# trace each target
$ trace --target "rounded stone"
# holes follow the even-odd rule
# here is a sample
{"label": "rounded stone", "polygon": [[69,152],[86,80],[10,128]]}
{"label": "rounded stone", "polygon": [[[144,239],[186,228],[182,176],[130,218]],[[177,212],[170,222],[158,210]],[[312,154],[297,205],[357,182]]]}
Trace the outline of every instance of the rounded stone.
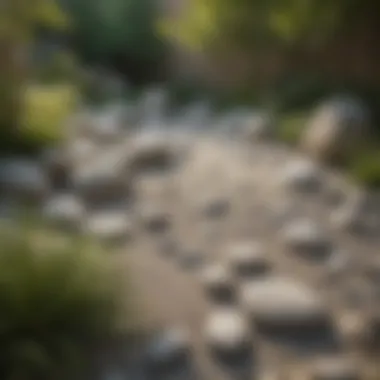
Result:
{"label": "rounded stone", "polygon": [[331,253],[332,245],[325,231],[316,223],[308,219],[301,218],[295,221],[283,229],[283,236],[284,242],[288,249],[292,250],[292,251],[316,260],[326,259]]}
{"label": "rounded stone", "polygon": [[130,159],[130,166],[133,173],[140,173],[148,171],[160,171],[172,168],[176,162],[178,157],[178,153],[170,142],[163,135],[151,133],[147,133],[136,137],[131,146]]}
{"label": "rounded stone", "polygon": [[81,168],[75,172],[73,176],[73,183],[74,189],[79,196],[87,203],[96,205],[105,202],[109,202],[122,199],[127,199],[130,195],[130,191],[131,191],[129,178],[111,162],[105,162],[101,163],[95,162]]}
{"label": "rounded stone", "polygon": [[234,284],[233,277],[227,267],[221,264],[214,264],[207,267],[203,271],[200,276],[200,281],[205,291],[209,294],[214,298],[219,299],[223,299],[230,298],[234,290]]}
{"label": "rounded stone", "polygon": [[322,172],[316,165],[309,161],[305,160],[301,160],[292,162],[286,166],[284,170],[282,179],[284,186],[288,189],[299,192],[305,193],[318,191],[321,187],[322,183]]}
{"label": "rounded stone", "polygon": [[230,246],[227,252],[227,259],[231,268],[232,268],[233,272],[240,276],[247,277],[252,277],[259,276],[265,274],[269,271],[270,267],[268,260],[265,256],[265,252],[264,248],[261,244],[254,242],[241,242]]}
{"label": "rounded stone", "polygon": [[164,330],[157,334],[149,343],[146,352],[146,358],[151,365],[162,366],[173,364],[177,361],[187,356],[191,349],[190,336],[186,329],[178,327],[173,327]]}
{"label": "rounded stone", "polygon": [[336,358],[333,357],[321,359],[315,363],[312,370],[312,374],[311,379],[314,380],[360,380],[361,377],[358,369],[353,361],[345,358]]}
{"label": "rounded stone", "polygon": [[42,214],[44,218],[50,223],[58,227],[66,229],[75,229],[79,228],[85,215],[85,209],[82,203],[78,198],[73,195],[69,194],[62,194],[54,197],[47,201],[42,210]]}
{"label": "rounded stone", "polygon": [[204,331],[205,341],[209,347],[219,353],[228,354],[237,354],[249,348],[252,343],[252,332],[249,325],[243,315],[239,312],[233,309],[221,309],[213,312],[207,319]]}
{"label": "rounded stone", "polygon": [[245,308],[250,314],[256,323],[264,328],[274,329],[301,328],[311,328],[325,323],[327,314],[324,304],[318,294],[303,284],[284,278],[270,278],[259,281],[255,281],[244,285],[241,294],[242,302]]}

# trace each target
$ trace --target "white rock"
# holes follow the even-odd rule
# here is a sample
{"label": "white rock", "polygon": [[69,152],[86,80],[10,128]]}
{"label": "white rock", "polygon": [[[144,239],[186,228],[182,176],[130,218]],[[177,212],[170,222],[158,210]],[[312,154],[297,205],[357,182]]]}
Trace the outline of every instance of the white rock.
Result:
{"label": "white rock", "polygon": [[259,326],[270,328],[278,328],[282,329],[293,328],[312,327],[320,323],[325,321],[326,313],[325,307],[319,295],[303,284],[284,278],[268,278],[260,281],[256,281],[246,284],[242,287],[241,296],[243,305]]}
{"label": "white rock", "polygon": [[248,348],[252,342],[252,332],[247,322],[241,313],[232,309],[222,309],[213,312],[208,318],[205,324],[204,334],[207,345],[211,348],[219,352],[230,354],[240,353]]}
{"label": "white rock", "polygon": [[93,215],[91,215],[85,224],[84,228],[87,233],[100,239],[101,240],[109,242],[117,242],[125,240],[130,238],[132,228],[132,224],[126,213],[122,211],[108,211],[99,212]]}
{"label": "white rock", "polygon": [[151,364],[160,366],[172,363],[181,358],[189,352],[191,348],[190,336],[187,330],[177,327],[169,328],[156,335],[147,347],[147,353],[146,351],[147,358]]}
{"label": "white rock", "polygon": [[79,228],[85,214],[85,209],[83,205],[79,199],[73,195],[69,194],[62,194],[54,197],[47,201],[43,208],[42,213],[43,217],[48,221],[53,224],[59,227],[67,228],[71,229],[72,228],[76,229]]}
{"label": "white rock", "polygon": [[227,252],[227,259],[231,268],[236,274],[246,276],[252,276],[261,275],[265,273],[269,270],[269,264],[267,259],[265,256],[265,251],[264,247],[260,244],[255,242],[242,242],[231,245],[228,249]]}

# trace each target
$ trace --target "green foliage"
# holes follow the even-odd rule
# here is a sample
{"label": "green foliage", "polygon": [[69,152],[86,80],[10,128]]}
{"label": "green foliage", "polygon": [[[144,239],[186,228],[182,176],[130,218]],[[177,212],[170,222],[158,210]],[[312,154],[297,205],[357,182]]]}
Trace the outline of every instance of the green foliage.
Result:
{"label": "green foliage", "polygon": [[61,140],[64,136],[64,122],[75,109],[80,99],[76,87],[68,84],[61,84],[57,85],[31,85],[23,91],[22,106],[20,110],[20,122],[18,128],[14,130],[4,129],[0,129],[0,154],[13,154],[17,153],[30,154],[35,154],[40,152],[45,148]]}
{"label": "green foliage", "polygon": [[0,233],[2,249],[0,256],[0,307],[2,311],[0,318],[0,375],[3,380],[27,379],[34,380],[67,379],[77,375],[86,363],[92,344],[96,344],[118,331],[120,319],[126,310],[122,301],[123,285],[114,265],[106,255],[90,242],[74,239],[47,231],[38,227],[33,227],[29,224],[21,225],[2,226]]}
{"label": "green foliage", "polygon": [[309,116],[307,113],[297,113],[295,114],[291,114],[285,115],[281,117],[279,122],[277,131],[277,135],[280,140],[292,145],[297,145],[300,140],[301,135],[304,130],[306,126],[307,120]]}
{"label": "green foliage", "polygon": [[268,44],[272,46],[292,44],[318,44],[333,36],[335,32],[348,25],[357,24],[371,17],[379,11],[379,4],[371,0],[338,0],[334,1],[324,0],[194,0],[189,3],[189,8],[180,20],[163,20],[161,29],[164,34],[174,36],[189,46],[207,49],[228,49],[232,47],[239,47],[243,49],[265,48]]}
{"label": "green foliage", "polygon": [[353,157],[347,166],[347,171],[358,183],[363,184],[372,188],[380,188],[380,141],[377,147],[364,151],[360,154]]}
{"label": "green foliage", "polygon": [[48,84],[65,83],[70,83],[74,85],[77,85],[81,78],[79,72],[79,65],[74,56],[66,51],[58,51],[46,62],[39,64],[37,68],[35,76],[39,83],[44,83]]}
{"label": "green foliage", "polygon": [[65,4],[71,16],[73,24],[73,40],[77,46],[77,52],[89,60],[108,64],[117,59],[126,65],[132,61],[134,65],[143,66],[148,70],[153,71],[158,62],[162,59],[164,48],[163,43],[156,32],[157,2],[150,0],[66,0]]}

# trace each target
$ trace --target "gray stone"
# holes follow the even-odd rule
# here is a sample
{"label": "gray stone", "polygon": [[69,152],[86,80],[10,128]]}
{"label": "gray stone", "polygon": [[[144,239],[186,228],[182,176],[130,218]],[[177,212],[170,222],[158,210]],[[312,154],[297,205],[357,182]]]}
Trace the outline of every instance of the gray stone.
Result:
{"label": "gray stone", "polygon": [[326,233],[319,225],[308,219],[300,218],[283,229],[283,236],[284,242],[287,248],[292,251],[310,259],[318,260],[324,260],[329,257],[331,253],[332,245]]}
{"label": "gray stone", "polygon": [[270,270],[270,266],[265,254],[266,254],[264,247],[258,243],[254,242],[240,242],[230,246],[227,253],[227,259],[231,268],[233,272],[240,276],[247,277],[256,277],[265,274]]}
{"label": "gray stone", "polygon": [[200,280],[203,287],[207,293],[211,295],[211,297],[218,299],[230,299],[235,289],[233,276],[227,267],[221,264],[213,264],[206,267],[202,272],[200,276]]}
{"label": "gray stone", "polygon": [[131,192],[130,177],[125,166],[125,155],[121,151],[112,150],[83,165],[75,170],[72,177],[73,187],[77,194],[87,203],[96,204],[129,198]]}
{"label": "gray stone", "polygon": [[371,197],[366,194],[362,194],[358,193],[353,198],[349,198],[346,203],[332,213],[331,214],[331,221],[334,227],[337,229],[351,233],[368,234],[377,234],[380,227],[380,211],[378,199],[371,199]]}
{"label": "gray stone", "polygon": [[137,136],[132,142],[129,156],[131,171],[138,174],[150,171],[165,171],[174,167],[179,157],[179,153],[176,148],[166,137],[166,136],[160,133],[148,133]]}
{"label": "gray stone", "polygon": [[46,175],[42,168],[39,164],[29,161],[21,159],[8,159],[0,161],[0,190],[6,195],[19,200],[34,201],[41,201],[49,193],[50,189],[49,183]]}
{"label": "gray stone", "polygon": [[150,364],[157,366],[163,366],[171,364],[181,359],[189,353],[191,349],[190,336],[186,329],[178,327],[168,328],[157,334],[149,343],[146,352],[146,356]]}
{"label": "gray stone", "polygon": [[369,131],[370,117],[367,108],[359,101],[355,99],[347,97],[341,97],[324,102],[316,111],[315,114],[311,119],[302,139],[301,143],[304,150],[312,156],[323,161],[337,161],[344,160],[356,151],[361,148],[366,135]]}
{"label": "gray stone", "polygon": [[82,203],[78,198],[71,194],[63,194],[50,198],[43,207],[42,212],[43,217],[50,223],[55,226],[66,229],[73,230],[77,230],[80,226],[82,222],[85,215],[85,209]]}
{"label": "gray stone", "polygon": [[189,249],[184,249],[179,255],[178,259],[179,259],[180,266],[186,270],[197,270],[203,267],[206,262],[208,261],[208,257],[202,249],[194,248],[187,248]]}
{"label": "gray stone", "polygon": [[285,188],[290,190],[295,191],[302,193],[307,193],[319,191],[322,185],[322,181],[323,173],[316,165],[309,161],[305,160],[299,160],[289,163],[285,168],[283,174],[282,180]]}
{"label": "gray stone", "polygon": [[284,278],[270,278],[259,281],[254,281],[243,286],[241,293],[242,302],[244,307],[250,314],[256,323],[264,328],[275,329],[294,329],[311,328],[325,323],[327,312],[324,304],[319,295],[303,284]]}
{"label": "gray stone", "polygon": [[153,205],[146,204],[138,211],[141,222],[144,229],[151,233],[157,234],[161,234],[166,233],[170,229],[172,224],[171,215],[160,207],[156,207]]}
{"label": "gray stone", "polygon": [[205,324],[204,333],[206,344],[212,349],[220,353],[227,354],[237,354],[247,349],[249,349],[252,344],[252,332],[250,327],[243,315],[237,310],[227,308],[223,308],[215,311],[208,317]]}
{"label": "gray stone", "polygon": [[205,199],[202,203],[201,208],[202,212],[201,210],[202,215],[208,218],[212,219],[216,219],[224,217],[228,213],[230,206],[230,204],[228,200],[223,198],[211,198],[209,199]]}

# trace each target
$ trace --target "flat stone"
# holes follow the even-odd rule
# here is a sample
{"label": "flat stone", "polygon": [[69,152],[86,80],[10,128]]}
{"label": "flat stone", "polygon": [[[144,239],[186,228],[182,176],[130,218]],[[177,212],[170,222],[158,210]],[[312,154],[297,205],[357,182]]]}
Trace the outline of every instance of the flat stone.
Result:
{"label": "flat stone", "polygon": [[314,365],[311,378],[314,380],[360,380],[361,378],[360,373],[354,362],[351,360],[343,358],[336,358],[332,357],[319,360]]}
{"label": "flat stone", "polygon": [[218,353],[235,355],[249,349],[252,343],[252,332],[249,325],[244,317],[240,312],[233,309],[225,308],[215,311],[208,317],[205,324],[204,335],[207,345]]}
{"label": "flat stone", "polygon": [[254,281],[244,285],[241,292],[241,296],[243,305],[257,324],[264,328],[273,329],[293,329],[312,328],[325,323],[327,314],[324,304],[318,294],[313,291],[304,285],[285,278],[270,278],[259,281]]}
{"label": "flat stone", "polygon": [[301,218],[293,222],[283,229],[283,237],[286,247],[290,250],[308,258],[318,261],[327,259],[331,253],[332,245],[326,233],[319,225],[308,219]]}
{"label": "flat stone", "polygon": [[149,133],[138,136],[135,140],[132,141],[130,154],[129,157],[129,164],[132,172],[136,174],[153,171],[155,172],[160,171],[166,171],[169,169],[173,168],[177,161],[179,154],[175,148],[164,135]]}
{"label": "flat stone", "polygon": [[122,211],[104,211],[102,212],[98,212],[90,216],[84,226],[84,231],[89,234],[97,238],[102,241],[112,243],[119,243],[126,241],[130,239],[132,234],[132,224],[130,220],[126,214]]}
{"label": "flat stone", "polygon": [[321,187],[322,183],[322,172],[316,165],[309,161],[305,160],[300,160],[292,162],[285,167],[282,178],[283,184],[285,188],[302,193],[307,193],[314,192],[318,191]]}
{"label": "flat stone", "polygon": [[164,330],[156,335],[149,343],[146,352],[146,356],[149,364],[156,366],[164,366],[173,364],[177,361],[179,361],[189,354],[191,349],[190,336],[186,329],[178,327],[172,327]]}
{"label": "flat stone", "polygon": [[263,246],[258,243],[254,242],[240,242],[242,243],[237,243],[230,246],[227,252],[227,259],[231,268],[232,268],[233,272],[240,276],[247,277],[256,277],[265,274],[269,271],[270,267],[269,263],[265,255],[265,250]]}
{"label": "flat stone", "polygon": [[43,207],[42,212],[43,218],[47,220],[50,223],[57,227],[72,230],[77,230],[80,226],[82,222],[85,215],[85,209],[81,201],[75,195],[69,194],[61,194],[49,199]]}

